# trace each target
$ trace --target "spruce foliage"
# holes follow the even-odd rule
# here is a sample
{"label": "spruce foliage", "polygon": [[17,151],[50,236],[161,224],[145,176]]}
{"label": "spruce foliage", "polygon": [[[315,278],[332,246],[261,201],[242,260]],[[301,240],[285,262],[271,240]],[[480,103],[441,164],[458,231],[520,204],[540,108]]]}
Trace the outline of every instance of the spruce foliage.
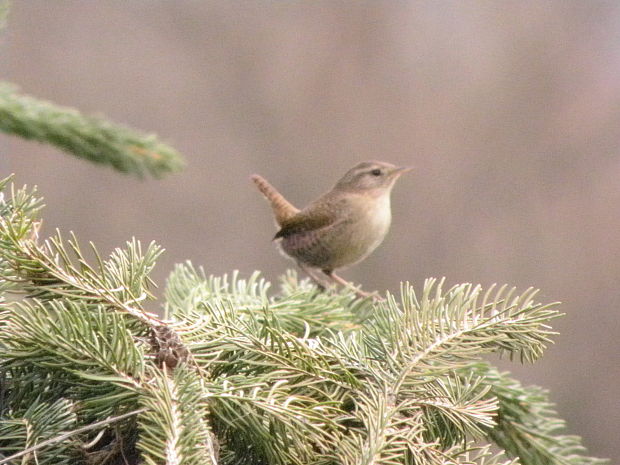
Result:
{"label": "spruce foliage", "polygon": [[419,293],[406,282],[398,295],[387,294],[384,302],[357,299],[349,290],[325,294],[290,271],[283,277],[277,292],[257,273],[244,280],[239,275],[212,277],[188,263],[178,265],[167,282],[163,319],[155,315],[149,275],[161,250],[155,245],[144,247],[133,240],[104,260],[91,244],[93,263],[89,263],[75,238],[63,239],[59,233],[43,241],[39,236],[41,200],[32,188],[15,189],[8,178],[1,182],[0,219],[0,455],[0,463],[98,464],[117,463],[174,464],[336,464],[415,465],[520,463],[526,465],[599,464],[601,460],[585,457],[577,437],[561,434],[562,425],[543,390],[524,386],[480,359],[492,351],[530,362],[540,358],[553,335],[548,323],[559,315],[555,304],[540,304],[533,289],[520,292],[506,286],[485,290],[470,283],[446,288],[442,281],[427,279]]}
{"label": "spruce foliage", "polygon": [[161,142],[153,135],[142,135],[129,128],[109,122],[100,117],[89,117],[72,108],[64,107],[19,93],[13,85],[0,82],[0,131],[36,141],[53,145],[66,152],[95,163],[107,165],[119,171],[136,175],[141,177],[147,174],[158,177],[170,172],[180,171],[184,163],[177,151]]}

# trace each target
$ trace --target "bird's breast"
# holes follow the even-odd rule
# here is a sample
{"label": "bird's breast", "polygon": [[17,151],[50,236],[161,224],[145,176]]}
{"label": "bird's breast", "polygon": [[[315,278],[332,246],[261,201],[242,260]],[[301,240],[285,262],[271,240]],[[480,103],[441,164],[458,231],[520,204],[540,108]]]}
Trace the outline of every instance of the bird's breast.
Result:
{"label": "bird's breast", "polygon": [[389,195],[383,195],[375,200],[373,207],[370,210],[367,215],[368,228],[371,230],[371,234],[382,240],[388,231],[391,223],[391,208]]}
{"label": "bird's breast", "polygon": [[391,221],[390,195],[380,197],[368,199],[360,199],[352,205],[352,213],[347,225],[338,232],[338,236],[332,239],[334,243],[338,244],[334,251],[333,261],[334,268],[338,268],[351,265],[363,259],[379,246],[385,237],[389,229]]}

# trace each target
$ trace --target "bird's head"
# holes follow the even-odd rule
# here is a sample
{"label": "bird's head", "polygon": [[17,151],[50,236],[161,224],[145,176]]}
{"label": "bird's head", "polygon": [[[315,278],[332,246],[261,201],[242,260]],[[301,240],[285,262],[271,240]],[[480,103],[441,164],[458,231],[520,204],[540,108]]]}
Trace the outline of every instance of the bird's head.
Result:
{"label": "bird's head", "polygon": [[359,163],[348,171],[336,184],[335,189],[365,193],[375,192],[379,194],[385,192],[390,192],[394,184],[401,174],[411,170],[409,167],[399,167],[386,162],[374,161],[368,161]]}

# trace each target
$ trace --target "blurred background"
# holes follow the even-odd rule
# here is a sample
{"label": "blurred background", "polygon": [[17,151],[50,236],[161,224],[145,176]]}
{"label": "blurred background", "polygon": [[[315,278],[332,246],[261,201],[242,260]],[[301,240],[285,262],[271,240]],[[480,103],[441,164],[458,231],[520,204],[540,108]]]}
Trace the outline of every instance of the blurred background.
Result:
{"label": "blurred background", "polygon": [[127,1],[34,0],[14,2],[6,29],[0,33],[0,78],[19,84],[24,92],[158,134],[185,154],[189,168],[162,181],[137,180],[62,154],[54,149],[0,135],[0,177],[15,171],[18,183],[38,184],[48,206],[44,214],[46,235],[56,227],[95,242],[106,254],[134,235],[146,242],[155,240],[167,249],[154,274],[161,288],[174,264],[187,259],[216,275],[239,269],[245,276],[259,268],[272,281],[290,265],[270,243],[274,230],[270,210],[247,177],[254,172],[264,175],[299,208],[327,189],[352,165],[368,158],[415,166],[415,171],[402,178],[393,192],[393,227],[384,244],[366,261],[342,275],[372,289],[397,291],[401,280],[410,280],[419,290],[425,278],[446,276],[447,282],[501,283],[541,288],[541,301],[562,300],[565,316],[553,325],[561,334],[542,360],[532,367],[500,362],[523,381],[548,387],[571,432],[582,435],[591,455],[620,458],[620,344],[619,340],[620,218],[620,3],[613,1],[519,1],[425,2],[351,1],[329,2]]}

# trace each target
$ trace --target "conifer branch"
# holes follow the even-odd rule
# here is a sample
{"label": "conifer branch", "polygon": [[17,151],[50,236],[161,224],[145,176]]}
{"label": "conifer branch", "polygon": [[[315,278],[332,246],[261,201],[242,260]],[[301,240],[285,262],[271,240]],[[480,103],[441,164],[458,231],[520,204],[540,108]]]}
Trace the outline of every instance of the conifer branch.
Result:
{"label": "conifer branch", "polygon": [[[11,462],[11,461],[36,452],[49,446],[63,442],[73,436],[106,426],[113,423],[129,418],[144,412],[144,409],[140,409],[100,421],[62,434],[38,443],[35,445],[22,450],[10,456],[2,458],[0,455],[0,465],[3,465]],[[54,459],[53,464],[59,464],[59,457],[55,454],[50,454]],[[5,435],[4,437],[8,439]]]}
{"label": "conifer branch", "polygon": [[582,455],[585,450],[578,436],[562,434],[566,427],[565,422],[558,417],[554,404],[550,402],[547,390],[535,386],[525,386],[505,373],[500,372],[489,364],[481,363],[472,368],[484,378],[490,389],[489,393],[497,399],[499,407],[496,427],[488,430],[489,437],[512,457],[519,457],[521,463],[528,465],[601,465],[609,461]]}
{"label": "conifer branch", "polygon": [[[93,246],[92,250],[97,260],[97,266],[93,267],[86,260],[74,236],[65,244],[59,232],[53,237],[39,244],[37,215],[42,203],[33,191],[24,188],[13,192],[10,200],[0,199],[0,232],[0,272],[5,271],[0,277],[3,281],[13,283],[18,286],[31,297],[48,300],[62,297],[71,298],[114,307],[133,316],[151,326],[160,325],[162,320],[140,307],[144,298],[152,298],[148,286],[153,284],[148,275],[162,249],[151,243],[143,255],[140,243],[134,240],[127,243],[127,250],[116,249],[108,261],[103,261]],[[0,182],[0,188],[8,182],[9,178]]]}
{"label": "conifer branch", "polygon": [[238,272],[220,277],[208,276],[201,267],[197,269],[188,261],[175,267],[168,279],[166,290],[166,314],[171,319],[189,319],[200,318],[210,311],[204,307],[215,303],[227,307],[233,306],[240,314],[251,315],[260,323],[265,318],[272,318],[277,315],[278,323],[284,330],[303,334],[307,329],[315,336],[327,330],[349,330],[354,328],[371,306],[368,301],[358,301],[352,293],[344,292],[335,294],[317,293],[317,289],[307,280],[300,282],[294,271],[289,271],[282,281],[282,288],[277,298],[268,298],[270,283],[260,277],[259,273],[255,273],[246,280],[240,279]]}
{"label": "conifer branch", "polygon": [[201,397],[200,379],[191,371],[181,366],[170,375],[164,365],[163,370],[152,370],[150,382],[145,384],[141,396],[141,404],[145,406],[144,412],[139,417],[139,426],[142,432],[138,445],[145,463],[152,465],[164,464],[169,465],[198,465],[202,464],[214,465],[218,463],[218,454],[219,446],[215,440],[208,424],[206,399]]}
{"label": "conifer branch", "polygon": [[[559,315],[554,305],[537,303],[533,289],[520,293],[504,287],[483,292],[479,286],[464,284],[444,290],[441,281],[427,280],[419,296],[408,283],[403,285],[400,298],[389,294],[383,303],[356,299],[350,290],[327,296],[289,272],[279,293],[270,294],[270,285],[256,273],[246,280],[238,276],[212,278],[188,264],[177,267],[167,283],[165,320],[149,314],[143,307],[151,295],[149,274],[160,251],[154,245],[143,251],[136,241],[103,260],[93,247],[94,265],[88,263],[75,238],[65,241],[59,236],[38,242],[41,201],[31,189],[10,189],[10,195],[0,196],[0,453],[6,456],[71,431],[84,431],[68,441],[36,450],[38,462],[87,465],[128,455],[130,463],[197,465],[268,464],[279,465],[406,465],[497,464],[550,465],[601,464],[601,460],[585,457],[577,437],[558,434],[560,423],[542,391],[524,387],[479,360],[490,352],[506,353],[525,362],[540,357],[554,333],[547,324]],[[139,409],[140,415],[100,431],[79,429]],[[490,453],[491,441],[507,452],[512,459]],[[7,180],[0,182],[0,188],[8,192]]]}
{"label": "conifer branch", "polygon": [[[14,303],[14,310],[0,313],[3,318],[3,333],[0,337],[4,354],[3,366],[20,365],[23,360],[42,367],[53,365],[55,369],[64,369],[85,379],[100,382],[107,380],[134,390],[140,387],[137,379],[142,377],[144,370],[144,348],[137,345],[127,325],[125,316],[119,313],[111,312],[102,307],[85,306],[85,304],[54,301],[44,304],[38,301],[23,301]],[[103,340],[98,336],[103,333],[108,337]]]}
{"label": "conifer branch", "polygon": [[119,171],[136,175],[142,177],[147,174],[156,177],[183,169],[184,163],[179,153],[169,146],[159,141],[155,135],[144,135],[124,126],[114,124],[98,117],[86,116],[74,109],[57,105],[18,93],[14,86],[0,82],[0,131],[43,143],[50,144],[66,152],[95,163],[108,165]]}
{"label": "conifer branch", "polygon": [[[72,409],[71,403],[65,399],[57,399],[51,402],[36,400],[22,410],[14,410],[7,412],[5,421],[0,422],[0,450],[5,453],[10,453],[14,451],[19,451],[5,458],[0,458],[0,464],[10,461],[21,456],[28,455],[29,458],[24,459],[22,463],[58,464],[69,465],[71,458],[71,450],[67,445],[51,440],[61,432],[72,429],[76,423],[76,416]],[[42,443],[49,444],[54,444],[50,454],[41,455],[37,453]]]}

